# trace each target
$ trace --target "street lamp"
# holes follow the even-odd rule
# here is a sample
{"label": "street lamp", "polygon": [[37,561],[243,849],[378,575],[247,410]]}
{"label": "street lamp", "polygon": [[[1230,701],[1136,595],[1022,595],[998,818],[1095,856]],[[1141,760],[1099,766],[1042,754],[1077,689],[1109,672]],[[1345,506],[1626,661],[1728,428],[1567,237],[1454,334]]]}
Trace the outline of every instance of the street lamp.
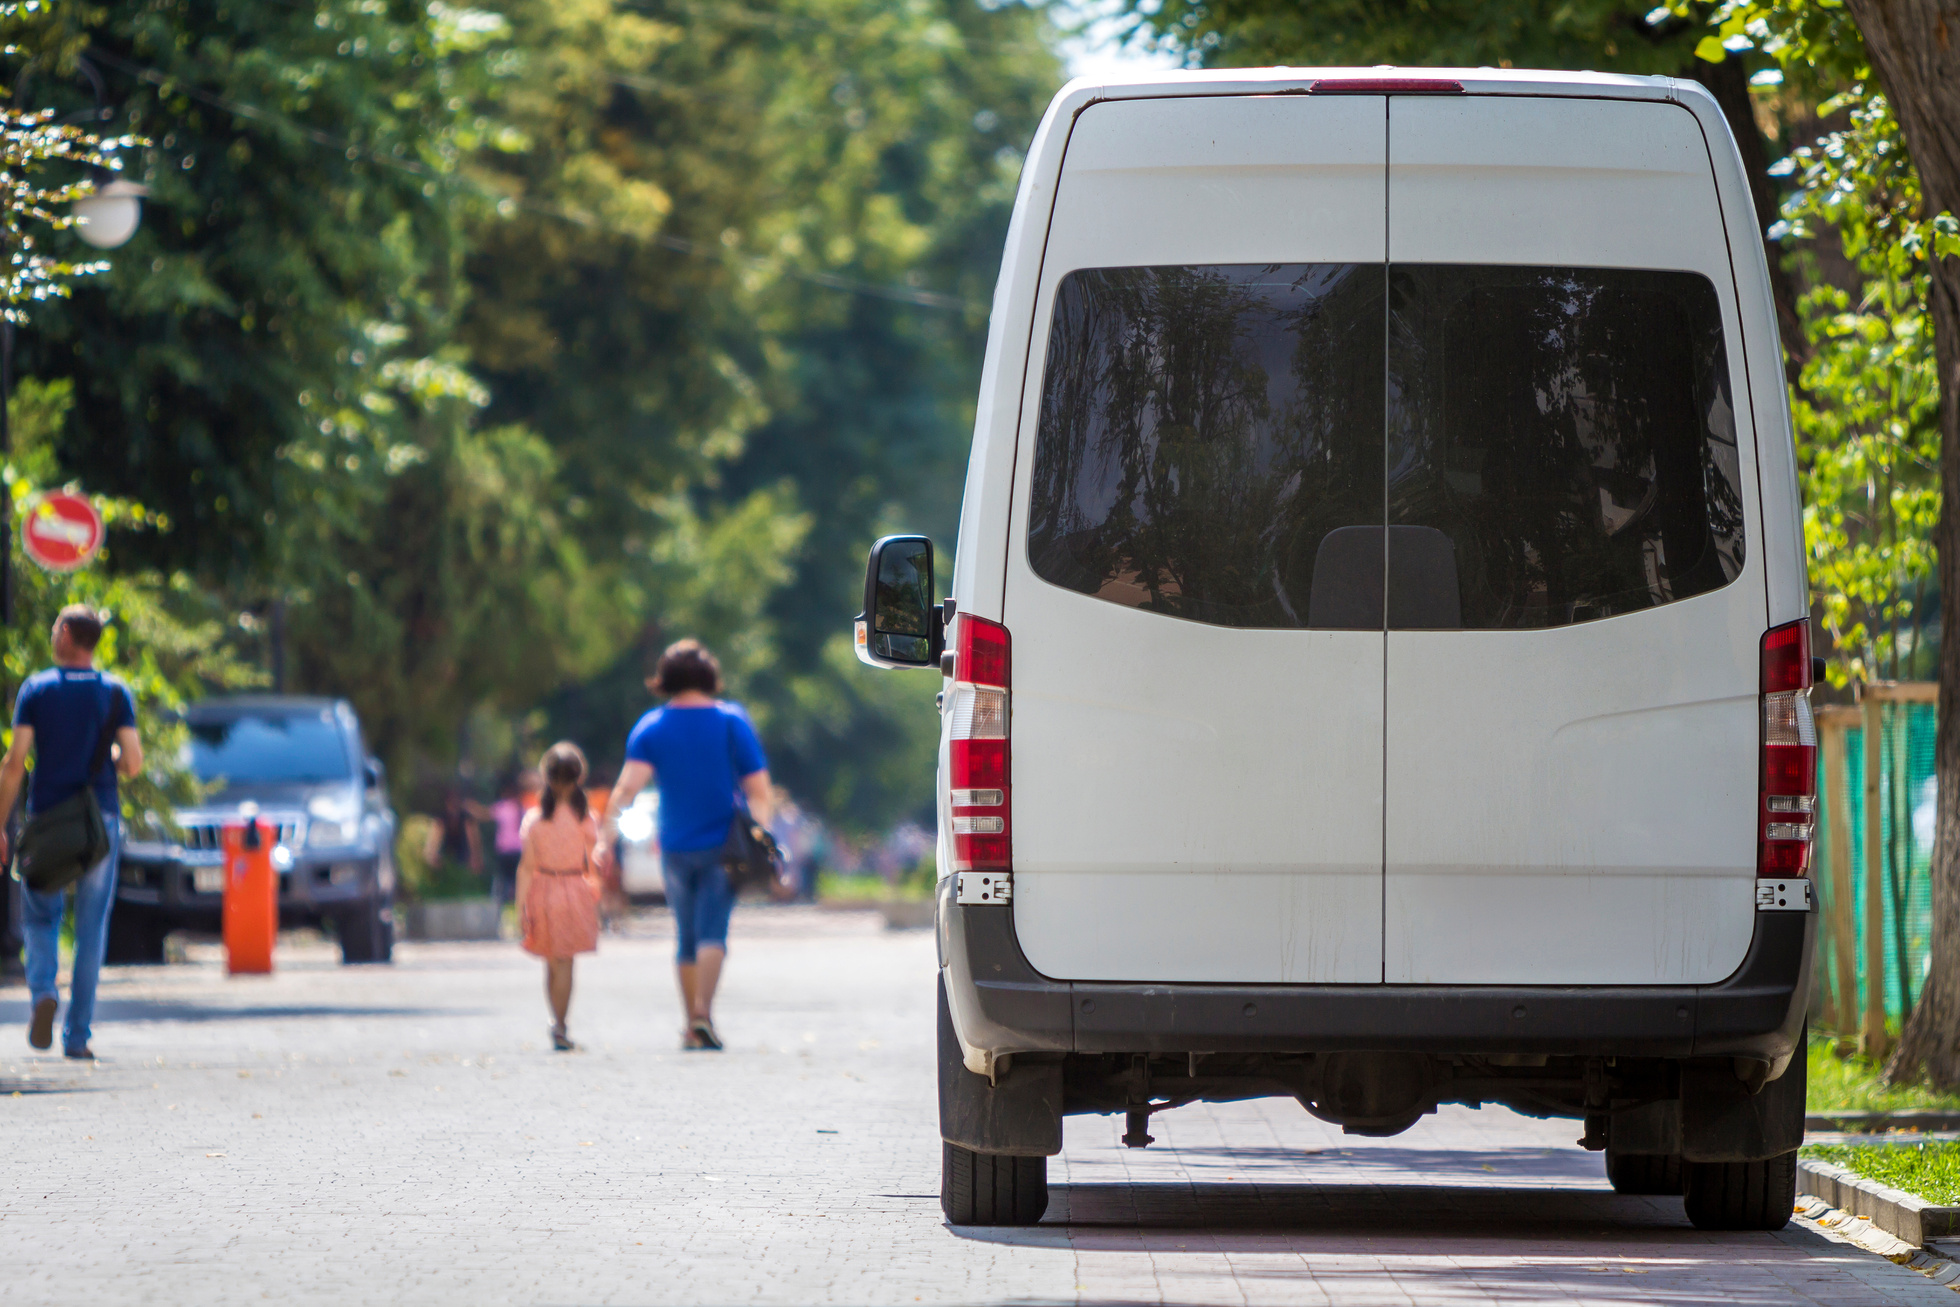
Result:
{"label": "street lamp", "polygon": [[82,240],[95,248],[111,249],[121,246],[133,236],[141,220],[141,201],[149,193],[146,187],[119,178],[74,201],[71,211],[77,220],[75,230]]}

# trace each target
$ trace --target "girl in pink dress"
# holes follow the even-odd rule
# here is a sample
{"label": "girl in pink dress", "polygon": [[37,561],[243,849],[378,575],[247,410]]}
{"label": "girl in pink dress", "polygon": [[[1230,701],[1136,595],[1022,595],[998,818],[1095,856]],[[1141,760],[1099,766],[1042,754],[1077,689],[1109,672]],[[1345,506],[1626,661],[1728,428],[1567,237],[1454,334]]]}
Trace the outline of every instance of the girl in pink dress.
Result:
{"label": "girl in pink dress", "polygon": [[561,741],[546,752],[539,766],[546,785],[538,807],[523,817],[517,891],[524,950],[545,959],[547,994],[554,1020],[550,1033],[555,1050],[574,1050],[566,1025],[571,995],[575,954],[596,951],[599,924],[597,906],[599,886],[591,855],[599,834],[583,787],[587,760],[575,744]]}

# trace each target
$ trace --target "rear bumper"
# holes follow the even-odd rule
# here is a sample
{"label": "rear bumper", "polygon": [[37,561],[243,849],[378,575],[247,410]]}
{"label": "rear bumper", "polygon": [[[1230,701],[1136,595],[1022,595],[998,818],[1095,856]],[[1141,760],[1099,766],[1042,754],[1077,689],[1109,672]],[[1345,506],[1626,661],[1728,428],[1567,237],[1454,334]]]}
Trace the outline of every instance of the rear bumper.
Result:
{"label": "rear bumper", "polygon": [[1677,986],[1520,986],[1148,984],[1056,981],[1036,973],[1017,944],[1010,906],[959,906],[948,878],[939,887],[939,940],[951,1012],[964,1044],[991,1052],[1151,1053],[1400,1050],[1441,1054],[1531,1054],[1663,1057],[1745,1056],[1775,1062],[1797,1047],[1808,998],[1815,918],[1813,913],[1758,912],[1752,944],[1736,973],[1716,984]]}

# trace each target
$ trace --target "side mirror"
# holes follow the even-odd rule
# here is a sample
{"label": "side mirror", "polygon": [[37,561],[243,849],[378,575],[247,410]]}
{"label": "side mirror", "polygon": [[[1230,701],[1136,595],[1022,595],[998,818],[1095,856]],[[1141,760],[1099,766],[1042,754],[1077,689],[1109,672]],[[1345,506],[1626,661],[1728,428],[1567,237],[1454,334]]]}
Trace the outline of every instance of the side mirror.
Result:
{"label": "side mirror", "polygon": [[370,755],[363,764],[363,775],[365,786],[370,789],[385,789],[385,769],[380,759]]}
{"label": "side mirror", "polygon": [[943,618],[932,597],[935,589],[932,543],[924,536],[887,536],[874,543],[868,556],[864,593],[864,609],[855,622],[855,648],[860,661],[880,668],[921,668],[937,666],[944,643]]}

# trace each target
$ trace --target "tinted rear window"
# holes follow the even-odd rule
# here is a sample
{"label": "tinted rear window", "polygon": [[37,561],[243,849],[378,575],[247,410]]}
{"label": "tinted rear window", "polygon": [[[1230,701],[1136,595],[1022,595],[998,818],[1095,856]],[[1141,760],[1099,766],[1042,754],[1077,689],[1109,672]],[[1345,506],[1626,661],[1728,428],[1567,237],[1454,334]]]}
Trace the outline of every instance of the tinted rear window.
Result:
{"label": "tinted rear window", "polygon": [[[1585,269],[1394,265],[1390,278],[1389,523],[1440,531],[1453,547],[1461,626],[1486,629],[1555,626],[1647,608],[1719,588],[1739,574],[1743,560],[1743,523],[1736,438],[1718,303],[1708,279],[1690,273]],[[1404,532],[1390,538],[1391,575]]]}
{"label": "tinted rear window", "polygon": [[1737,576],[1744,558],[1737,450],[1718,305],[1710,282],[1694,274],[1612,270],[1401,265],[1271,265],[1097,269],[1069,273],[1059,288],[1047,354],[1029,520],[1029,562],[1044,580],[1110,602],[1223,626],[1279,628],[1543,627],[1615,615],[1713,590]]}
{"label": "tinted rear window", "polygon": [[1123,605],[1228,627],[1308,626],[1312,569],[1323,538],[1338,527],[1383,520],[1384,271],[1381,265],[1285,265],[1097,269],[1070,273],[1060,287],[1048,349],[1030,521],[1030,557],[1037,574],[1059,585]]}

